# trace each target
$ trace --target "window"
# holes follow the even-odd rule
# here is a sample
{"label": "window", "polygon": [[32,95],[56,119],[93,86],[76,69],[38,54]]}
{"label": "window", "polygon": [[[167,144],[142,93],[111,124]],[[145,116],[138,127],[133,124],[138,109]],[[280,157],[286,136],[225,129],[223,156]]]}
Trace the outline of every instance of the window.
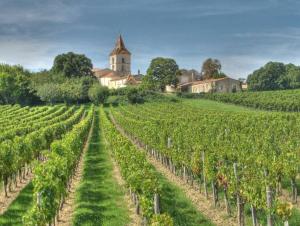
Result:
{"label": "window", "polygon": [[125,59],[123,57],[122,59],[122,63],[125,63]]}
{"label": "window", "polygon": [[114,64],[114,56],[112,59],[112,64]]}
{"label": "window", "polygon": [[233,93],[237,92],[237,88],[235,84],[233,85],[232,86],[232,92],[235,92]]}
{"label": "window", "polygon": [[124,69],[124,65],[122,65],[122,68],[121,70],[123,73]]}

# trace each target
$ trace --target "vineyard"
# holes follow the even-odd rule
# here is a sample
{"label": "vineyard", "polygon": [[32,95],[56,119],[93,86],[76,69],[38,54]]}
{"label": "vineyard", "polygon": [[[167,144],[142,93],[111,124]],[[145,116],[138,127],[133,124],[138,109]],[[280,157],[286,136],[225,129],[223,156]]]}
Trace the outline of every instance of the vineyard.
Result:
{"label": "vineyard", "polygon": [[[267,113],[260,112],[249,114],[250,113],[217,112],[175,104],[151,104],[151,105],[119,107],[111,110],[114,119],[130,136],[143,146],[150,156],[153,156],[174,174],[191,184],[196,184],[207,198],[211,198],[214,207],[223,206],[229,216],[237,216],[239,225],[249,224],[260,225],[258,223],[271,225],[283,223],[289,220],[292,225],[299,223],[299,216],[298,209],[292,210],[291,205],[297,203],[297,183],[299,171],[300,156],[299,147],[299,114]],[[291,197],[284,200],[281,195],[290,189]],[[291,182],[288,188],[286,181]]]}
{"label": "vineyard", "polygon": [[253,108],[276,111],[300,111],[300,90],[294,90],[271,91],[251,92],[227,93],[217,94],[219,93],[209,94],[197,94],[189,97],[196,98],[201,98],[213,100],[222,102],[235,104]]}
{"label": "vineyard", "polygon": [[138,105],[126,105],[104,108],[91,105],[21,107],[4,105],[0,107],[0,174],[1,178],[0,195],[0,225],[121,225],[178,226],[245,225],[300,225],[300,206],[298,202],[300,153],[300,118],[298,113],[292,113],[242,110],[232,111],[224,110],[216,103],[216,108],[207,108],[184,102],[155,102]]}

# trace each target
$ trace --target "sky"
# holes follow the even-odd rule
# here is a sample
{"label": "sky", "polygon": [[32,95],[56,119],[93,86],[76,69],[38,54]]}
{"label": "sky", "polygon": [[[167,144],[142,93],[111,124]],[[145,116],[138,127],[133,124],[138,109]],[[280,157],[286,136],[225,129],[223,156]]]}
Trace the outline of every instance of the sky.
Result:
{"label": "sky", "polygon": [[138,69],[145,73],[152,59],[156,57],[167,57],[175,59],[180,68],[201,70],[201,66],[204,60],[211,57],[219,59],[222,64],[222,71],[233,78],[245,78],[252,72],[271,60],[300,65],[300,0],[175,0],[30,0],[0,0],[0,63],[19,64],[33,71],[51,68],[55,55],[71,51],[77,53],[84,54],[92,60],[94,67],[101,68],[109,67],[108,60],[108,55],[113,48],[118,35],[122,34],[126,47],[132,52],[132,73],[137,73]]}

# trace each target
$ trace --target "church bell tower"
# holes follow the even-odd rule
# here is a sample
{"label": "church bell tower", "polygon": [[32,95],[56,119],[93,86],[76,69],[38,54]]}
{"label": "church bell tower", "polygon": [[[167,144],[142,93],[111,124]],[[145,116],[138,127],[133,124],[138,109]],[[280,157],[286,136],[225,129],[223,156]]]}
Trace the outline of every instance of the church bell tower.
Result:
{"label": "church bell tower", "polygon": [[130,75],[131,73],[131,54],[126,48],[123,40],[121,35],[120,35],[117,40],[115,47],[110,54],[110,69],[119,73],[122,75]]}

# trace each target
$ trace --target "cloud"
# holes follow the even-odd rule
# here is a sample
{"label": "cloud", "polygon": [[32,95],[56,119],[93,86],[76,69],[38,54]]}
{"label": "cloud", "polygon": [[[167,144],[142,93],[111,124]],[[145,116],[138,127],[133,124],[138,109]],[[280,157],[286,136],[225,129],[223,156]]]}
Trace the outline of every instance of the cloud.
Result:
{"label": "cloud", "polygon": [[0,61],[1,63],[14,64],[18,64],[23,66],[26,68],[33,70],[38,70],[52,67],[54,57],[62,51],[67,50],[68,46],[64,44],[62,45],[54,42],[44,41],[23,40],[19,40],[15,39],[7,40],[0,39],[0,51],[1,49]]}
{"label": "cloud", "polygon": [[297,23],[299,19],[296,13],[299,9],[300,3],[295,0],[290,0],[286,3],[278,0],[255,0],[251,1],[241,0],[148,0],[57,0],[0,0],[0,62],[15,64],[21,64],[31,69],[47,68],[51,67],[53,59],[56,55],[63,52],[72,51],[86,54],[98,68],[107,66],[109,52],[114,45],[115,37],[121,28],[126,43],[133,54],[133,72],[139,69],[145,72],[152,58],[159,56],[171,57],[175,59],[182,68],[194,68],[199,70],[203,61],[208,57],[214,57],[220,59],[223,64],[224,72],[235,77],[246,76],[254,70],[270,60],[275,60],[300,64],[299,54],[300,50],[300,30]]}
{"label": "cloud", "polygon": [[67,1],[59,0],[42,0],[44,1],[36,0],[30,0],[26,1],[22,0],[20,1],[13,0],[1,2],[0,9],[0,24],[25,24],[38,22],[39,23],[45,22],[56,23],[69,23],[73,21],[77,16],[79,12],[79,7],[75,4],[68,4]]}

